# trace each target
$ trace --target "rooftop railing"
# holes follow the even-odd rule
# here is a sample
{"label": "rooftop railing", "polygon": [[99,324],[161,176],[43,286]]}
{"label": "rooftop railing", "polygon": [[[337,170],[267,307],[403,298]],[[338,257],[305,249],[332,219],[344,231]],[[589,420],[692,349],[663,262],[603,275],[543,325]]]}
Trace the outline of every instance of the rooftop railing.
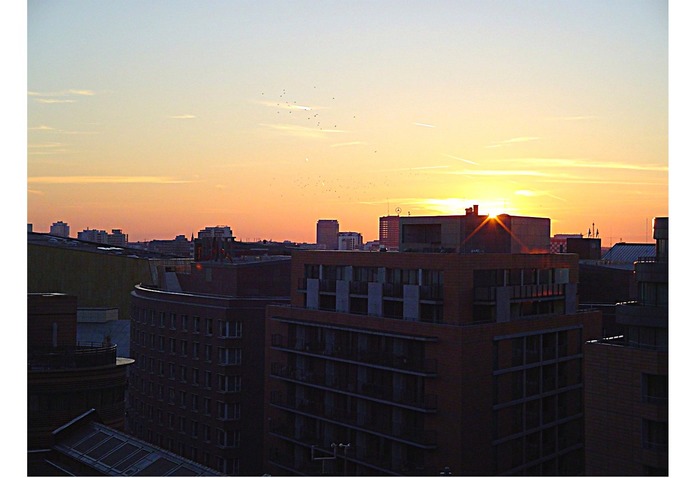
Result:
{"label": "rooftop railing", "polygon": [[112,344],[106,345],[98,343],[88,342],[82,342],[73,347],[62,347],[34,350],[30,351],[28,357],[28,369],[33,371],[100,367],[104,366],[115,365],[117,357],[117,344]]}

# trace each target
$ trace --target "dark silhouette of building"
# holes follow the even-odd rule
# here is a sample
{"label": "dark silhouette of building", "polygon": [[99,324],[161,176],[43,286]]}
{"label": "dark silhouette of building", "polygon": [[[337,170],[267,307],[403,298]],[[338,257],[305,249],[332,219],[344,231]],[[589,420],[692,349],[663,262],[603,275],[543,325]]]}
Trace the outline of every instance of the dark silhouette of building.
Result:
{"label": "dark silhouette of building", "polygon": [[616,308],[616,320],[623,330],[623,336],[607,337],[585,343],[584,350],[586,461],[586,474],[611,476],[622,475],[668,475],[668,217],[659,217],[654,220],[655,257],[641,257],[636,261],[634,268],[638,289],[636,301],[618,304]]}
{"label": "dark silhouette of building", "polygon": [[161,288],[139,285],[132,292],[132,355],[136,362],[130,379],[129,428],[139,438],[226,474],[241,475],[262,475],[264,343],[265,308],[270,304],[289,304],[290,256],[237,258],[224,262],[196,262],[187,273],[174,270],[161,271]]}
{"label": "dark silhouette of building", "polygon": [[303,251],[292,255],[292,307],[268,306],[266,348],[266,473],[286,475],[435,475],[448,472],[456,475],[583,474],[583,443],[582,343],[600,333],[600,311],[580,312],[577,307],[578,256],[569,254],[448,254]]}
{"label": "dark silhouette of building", "polygon": [[127,367],[133,363],[133,359],[117,357],[116,345],[108,342],[98,343],[84,343],[76,341],[77,321],[77,300],[75,296],[54,293],[28,294],[28,442],[29,451],[50,447],[52,440],[51,432],[75,417],[93,408],[97,411],[107,425],[116,429],[123,429],[125,422],[125,395],[127,384]]}
{"label": "dark silhouette of building", "polygon": [[338,242],[339,224],[337,220],[333,219],[320,219],[317,221],[316,232],[316,242],[318,246],[323,248],[326,250],[338,250]]}
{"label": "dark silhouette of building", "polygon": [[158,266],[165,265],[173,267],[190,263],[191,259],[175,258],[171,256],[143,250],[112,246],[69,238],[62,238],[40,233],[27,233],[27,287],[29,293],[58,292],[77,296],[78,308],[117,308],[119,319],[129,318],[129,308],[130,294],[135,284],[159,284]]}
{"label": "dark silhouette of building", "polygon": [[472,253],[545,253],[550,251],[550,218],[511,216],[504,213],[495,217],[478,214],[478,204],[466,209],[465,215],[457,216],[416,216],[400,217],[400,252],[449,252]]}

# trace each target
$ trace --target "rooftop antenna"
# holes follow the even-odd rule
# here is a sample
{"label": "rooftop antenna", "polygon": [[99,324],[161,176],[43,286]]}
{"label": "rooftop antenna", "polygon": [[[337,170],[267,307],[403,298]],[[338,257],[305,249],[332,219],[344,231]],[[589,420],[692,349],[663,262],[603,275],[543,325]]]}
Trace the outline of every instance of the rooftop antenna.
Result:
{"label": "rooftop antenna", "polygon": [[400,207],[396,207],[395,210],[395,211],[397,214],[397,216],[399,216],[401,212],[401,208]]}

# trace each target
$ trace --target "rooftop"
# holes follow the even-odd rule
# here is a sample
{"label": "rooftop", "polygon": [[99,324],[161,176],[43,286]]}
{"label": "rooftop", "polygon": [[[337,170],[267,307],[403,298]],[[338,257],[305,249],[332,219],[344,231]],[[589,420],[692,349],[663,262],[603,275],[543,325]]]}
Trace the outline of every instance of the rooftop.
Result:
{"label": "rooftop", "polygon": [[55,439],[53,450],[71,458],[103,475],[110,476],[221,476],[214,470],[99,423],[93,409],[53,432]]}
{"label": "rooftop", "polygon": [[57,236],[45,233],[27,232],[27,238],[28,244],[35,245],[77,250],[84,252],[89,252],[121,256],[130,258],[143,259],[182,259],[172,255],[147,251],[135,248],[111,246],[111,245],[76,239]]}

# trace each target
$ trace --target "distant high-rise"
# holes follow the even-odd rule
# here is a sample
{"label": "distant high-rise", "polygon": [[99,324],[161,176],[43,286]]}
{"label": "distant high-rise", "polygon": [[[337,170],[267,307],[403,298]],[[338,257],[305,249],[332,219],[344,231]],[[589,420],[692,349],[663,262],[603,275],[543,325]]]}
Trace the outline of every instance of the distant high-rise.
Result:
{"label": "distant high-rise", "polygon": [[353,250],[360,249],[363,244],[363,239],[361,234],[357,232],[339,232],[338,235],[337,250]]}
{"label": "distant high-rise", "polygon": [[379,218],[379,239],[380,245],[386,247],[387,250],[398,250],[399,246],[399,228],[400,218],[397,214],[396,216],[384,216]]}
{"label": "distant high-rise", "polygon": [[68,224],[62,221],[59,221],[52,224],[50,228],[50,234],[56,236],[65,237],[69,237],[70,233],[70,228]]}
{"label": "distant high-rise", "polygon": [[78,233],[77,237],[79,240],[106,244],[108,240],[108,234],[105,230],[89,229],[85,229],[79,232]]}
{"label": "distant high-rise", "polygon": [[125,247],[127,246],[128,239],[128,235],[124,234],[121,229],[112,229],[112,233],[107,235],[107,243],[112,246]]}
{"label": "distant high-rise", "polygon": [[213,226],[206,227],[198,232],[198,239],[214,237],[221,238],[234,238],[232,230],[229,226],[221,225]]}
{"label": "distant high-rise", "polygon": [[338,244],[339,222],[334,219],[319,219],[317,222],[316,239],[316,243],[327,250],[338,250]]}

